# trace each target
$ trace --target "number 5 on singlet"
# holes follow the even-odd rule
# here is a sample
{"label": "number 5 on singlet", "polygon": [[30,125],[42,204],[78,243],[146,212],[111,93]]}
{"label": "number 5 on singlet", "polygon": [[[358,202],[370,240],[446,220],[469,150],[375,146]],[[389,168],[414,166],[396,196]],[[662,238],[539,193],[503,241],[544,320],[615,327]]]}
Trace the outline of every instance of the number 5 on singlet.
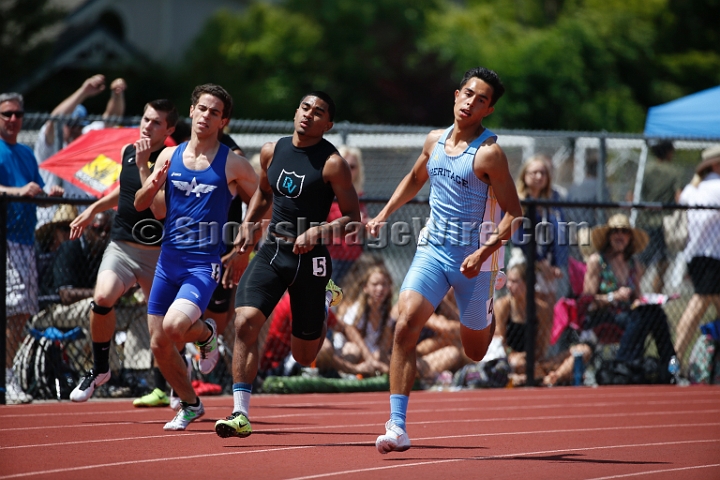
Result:
{"label": "number 5 on singlet", "polygon": [[324,277],[326,276],[326,257],[315,257],[311,260],[313,260],[313,276]]}

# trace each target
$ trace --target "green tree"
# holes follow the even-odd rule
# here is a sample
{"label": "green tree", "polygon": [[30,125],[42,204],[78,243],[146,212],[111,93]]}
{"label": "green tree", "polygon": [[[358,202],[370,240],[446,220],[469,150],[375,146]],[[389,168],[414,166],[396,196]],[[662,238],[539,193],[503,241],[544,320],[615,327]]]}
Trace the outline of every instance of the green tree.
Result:
{"label": "green tree", "polygon": [[24,76],[29,74],[48,57],[52,50],[52,43],[41,33],[61,20],[65,12],[59,8],[49,5],[49,0],[0,0],[0,63],[2,70],[0,77],[0,91],[4,92],[11,88]]}
{"label": "green tree", "polygon": [[431,17],[425,44],[426,48],[437,49],[444,59],[453,61],[459,72],[478,63],[498,71],[507,88],[507,96],[487,124],[513,128],[634,131],[641,130],[644,119],[643,107],[636,97],[633,85],[647,82],[646,70],[655,36],[653,25],[661,0],[644,1],[564,2],[560,8],[548,8],[548,3],[526,0],[519,4],[537,7],[525,9],[521,17],[513,4],[494,0],[479,0],[463,5],[455,5]]}
{"label": "green tree", "polygon": [[221,13],[215,16],[204,29],[188,55],[187,77],[194,82],[214,81],[223,85],[232,93],[238,105],[235,116],[271,119],[288,119],[303,93],[316,89],[327,90],[338,103],[338,119],[360,122],[437,123],[439,111],[448,117],[447,102],[452,89],[450,64],[440,65],[433,52],[420,52],[416,45],[424,30],[426,12],[436,7],[436,0],[379,0],[372,2],[345,0],[288,0],[275,4],[253,2],[243,14]]}
{"label": "green tree", "polygon": [[667,12],[661,17],[658,27],[658,74],[648,90],[652,93],[650,106],[661,103],[720,84],[720,30],[716,22],[720,15],[720,0],[669,0]]}

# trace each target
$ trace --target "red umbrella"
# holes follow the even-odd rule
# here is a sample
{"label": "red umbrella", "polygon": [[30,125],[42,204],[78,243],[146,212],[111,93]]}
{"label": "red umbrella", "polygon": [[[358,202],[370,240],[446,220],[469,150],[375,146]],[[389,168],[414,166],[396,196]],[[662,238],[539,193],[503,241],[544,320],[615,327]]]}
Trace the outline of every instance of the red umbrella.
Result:
{"label": "red umbrella", "polygon": [[79,137],[65,148],[41,163],[40,167],[49,171],[95,196],[101,197],[110,192],[117,184],[121,168],[121,151],[123,146],[139,140],[139,128],[109,128],[100,130],[93,130]]}

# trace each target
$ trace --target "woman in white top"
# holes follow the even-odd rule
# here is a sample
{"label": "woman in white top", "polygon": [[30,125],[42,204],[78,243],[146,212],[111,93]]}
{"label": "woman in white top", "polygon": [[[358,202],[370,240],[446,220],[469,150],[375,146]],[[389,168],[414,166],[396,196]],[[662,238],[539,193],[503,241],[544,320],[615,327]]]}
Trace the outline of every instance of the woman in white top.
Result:
{"label": "woman in white top", "polygon": [[[720,316],[720,240],[720,210],[688,210],[688,242],[684,252],[695,293],[691,298],[677,326],[675,349],[682,360],[689,342],[693,338],[699,323],[711,302],[715,306],[716,316]],[[680,203],[687,205],[720,206],[720,145],[703,150],[702,160],[696,169],[696,174],[691,183],[685,187],[680,196]]]}
{"label": "woman in white top", "polygon": [[389,361],[393,335],[391,318],[393,285],[391,275],[383,264],[370,267],[361,278],[360,283],[363,287],[356,301],[348,307],[342,316],[343,321],[346,325],[344,334],[347,340],[341,348],[343,358],[354,363],[363,363],[380,373],[387,373],[389,369]]}

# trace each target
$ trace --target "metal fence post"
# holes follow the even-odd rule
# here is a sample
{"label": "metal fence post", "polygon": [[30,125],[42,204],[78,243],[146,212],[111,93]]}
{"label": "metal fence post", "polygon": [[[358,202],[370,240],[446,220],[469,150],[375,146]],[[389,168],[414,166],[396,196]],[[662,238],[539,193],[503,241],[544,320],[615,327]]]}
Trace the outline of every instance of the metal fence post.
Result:
{"label": "metal fence post", "polygon": [[[6,362],[7,337],[6,333],[7,321],[7,315],[6,294],[7,273],[0,277],[0,309],[0,364],[1,368],[0,383],[0,405],[6,404],[6,383],[5,372],[7,367]],[[6,194],[0,195],[0,261],[3,271],[7,272],[7,208],[8,204]]]}
{"label": "metal fence post", "polygon": [[[597,172],[598,181],[596,185],[596,197],[598,202],[605,202],[610,199],[604,197],[607,190],[607,140],[606,133],[604,130],[599,138],[599,150]],[[597,210],[595,220],[597,225],[605,223],[605,217],[604,212]]]}
{"label": "metal fence post", "polygon": [[537,205],[532,201],[527,202],[527,215],[530,221],[531,229],[527,251],[526,286],[527,291],[526,296],[526,325],[525,340],[526,362],[526,386],[535,386],[535,347],[537,331],[537,316],[535,298],[535,293],[536,273],[535,268],[537,248],[537,241],[535,233],[537,225]]}

